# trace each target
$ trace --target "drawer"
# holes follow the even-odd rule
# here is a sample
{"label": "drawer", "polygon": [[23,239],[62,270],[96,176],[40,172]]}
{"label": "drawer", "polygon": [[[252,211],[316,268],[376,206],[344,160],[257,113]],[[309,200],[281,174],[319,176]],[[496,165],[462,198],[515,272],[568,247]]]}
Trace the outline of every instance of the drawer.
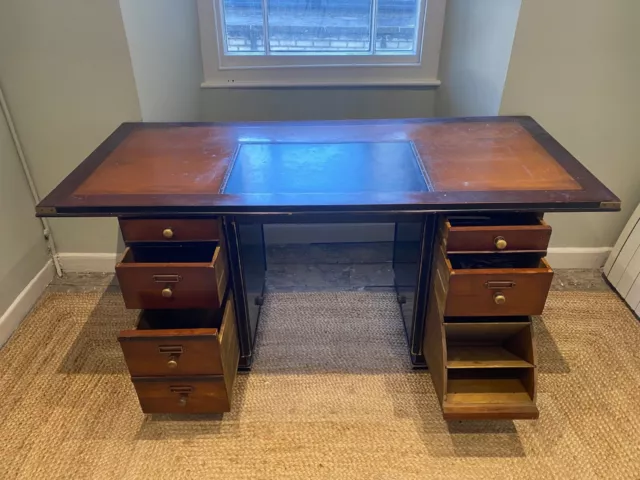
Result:
{"label": "drawer", "polygon": [[119,218],[119,222],[124,241],[127,243],[142,242],[179,242],[202,241],[218,241],[220,238],[220,223],[217,218],[201,219],[171,219],[167,218],[151,219],[141,219]]}
{"label": "drawer", "polygon": [[118,337],[131,377],[144,376],[217,375],[234,376],[239,358],[238,338],[233,298],[227,301],[223,316],[216,311],[190,310],[142,311],[137,329],[121,331]]}
{"label": "drawer", "polygon": [[518,315],[537,315],[542,314],[553,276],[553,272],[546,260],[534,254],[511,254],[447,255],[441,250],[441,266],[436,268],[442,275],[442,288],[446,288],[443,312],[445,316],[485,316]]}
{"label": "drawer", "polygon": [[121,262],[116,265],[116,273],[127,309],[180,309],[191,308],[214,309],[221,307],[227,284],[227,269],[226,256],[221,245],[213,243],[187,245],[137,246],[127,247]]}
{"label": "drawer", "polygon": [[443,221],[441,233],[447,252],[513,252],[517,251],[546,252],[551,234],[551,227],[534,214],[502,214],[504,215],[481,216],[450,216]]}
{"label": "drawer", "polygon": [[132,379],[143,413],[182,413],[189,414],[222,413],[230,411],[231,401],[231,393],[223,376],[200,376],[198,377],[141,377]]}

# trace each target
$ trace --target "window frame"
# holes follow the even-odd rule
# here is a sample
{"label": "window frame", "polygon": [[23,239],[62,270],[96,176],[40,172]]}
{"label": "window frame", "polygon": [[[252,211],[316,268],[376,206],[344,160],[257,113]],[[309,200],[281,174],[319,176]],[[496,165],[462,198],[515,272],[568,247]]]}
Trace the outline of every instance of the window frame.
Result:
{"label": "window frame", "polygon": [[418,28],[418,41],[422,37],[419,55],[395,55],[391,54],[367,55],[342,54],[330,55],[301,55],[293,53],[273,55],[224,55],[224,46],[222,16],[217,13],[220,0],[198,0],[198,9],[204,77],[203,88],[297,87],[350,86],[439,86],[438,69],[446,0],[423,0],[420,14],[423,18]]}

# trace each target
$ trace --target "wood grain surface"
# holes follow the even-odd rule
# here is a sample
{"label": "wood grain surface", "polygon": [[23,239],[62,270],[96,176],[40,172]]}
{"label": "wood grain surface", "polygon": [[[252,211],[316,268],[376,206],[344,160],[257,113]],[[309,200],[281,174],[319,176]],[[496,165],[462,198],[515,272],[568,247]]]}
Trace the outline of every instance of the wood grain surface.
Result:
{"label": "wood grain surface", "polygon": [[[530,117],[488,117],[484,118],[242,123],[234,124],[156,124],[134,123],[123,124],[38,205],[37,212],[40,216],[163,215],[173,212],[192,213],[320,211],[352,209],[378,211],[414,210],[419,207],[445,211],[455,209],[493,209],[505,207],[535,210],[619,210],[619,199]],[[291,145],[301,151],[300,145],[392,144],[406,141],[413,146],[431,191],[404,190],[400,187],[387,191],[384,186],[396,173],[392,163],[373,161],[363,148],[358,175],[368,178],[367,185],[379,184],[381,188],[361,191],[306,188],[280,191],[281,181],[259,192],[249,188],[245,191],[241,177],[233,195],[219,193],[241,145],[260,143],[267,147],[267,156],[242,158],[242,177],[253,183],[257,174],[264,173],[260,159],[269,158],[268,145]],[[309,159],[286,167],[288,184],[298,179],[313,180],[314,156],[310,154]],[[332,168],[336,180],[354,173]]]}

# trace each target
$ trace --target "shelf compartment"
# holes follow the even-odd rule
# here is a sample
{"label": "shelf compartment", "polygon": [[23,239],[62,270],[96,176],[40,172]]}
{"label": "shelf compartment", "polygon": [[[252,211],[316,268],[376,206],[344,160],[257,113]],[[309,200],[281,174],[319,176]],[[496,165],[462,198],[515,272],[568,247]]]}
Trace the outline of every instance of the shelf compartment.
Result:
{"label": "shelf compartment", "polygon": [[529,323],[531,320],[530,316],[524,315],[522,316],[471,316],[473,317],[465,316],[452,316],[444,317],[443,321],[448,324],[455,324],[466,323],[470,324],[475,323]]}
{"label": "shelf compartment", "polygon": [[535,402],[536,368],[515,369],[507,368],[501,369],[450,369],[447,373],[447,385],[443,403],[443,415],[446,420],[493,419],[536,419],[539,414]]}
{"label": "shelf compartment", "polygon": [[447,368],[531,368],[533,365],[510,352],[504,348],[496,346],[450,346],[447,351],[448,355],[447,362]]}
{"label": "shelf compartment", "polygon": [[530,322],[509,323],[501,322],[499,323],[445,323],[445,332],[447,351],[447,361],[446,365],[448,369],[471,368],[535,368],[535,351],[532,328]]}

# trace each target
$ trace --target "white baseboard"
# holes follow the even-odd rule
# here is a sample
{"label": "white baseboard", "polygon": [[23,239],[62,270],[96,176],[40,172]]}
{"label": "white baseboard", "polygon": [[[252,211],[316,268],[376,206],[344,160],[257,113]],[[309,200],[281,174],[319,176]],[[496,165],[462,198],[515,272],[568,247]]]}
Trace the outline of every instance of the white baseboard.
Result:
{"label": "white baseboard", "polygon": [[613,247],[578,248],[570,247],[553,247],[548,249],[547,259],[552,268],[557,269],[597,269],[602,268],[611,252]]}
{"label": "white baseboard", "polygon": [[63,272],[114,272],[118,253],[59,253],[58,256]]}
{"label": "white baseboard", "polygon": [[54,279],[55,271],[53,263],[50,259],[45,265],[28,284],[4,313],[0,317],[0,347],[7,341],[38,300],[49,284]]}
{"label": "white baseboard", "polygon": [[[574,268],[579,269],[598,269],[603,266],[612,251],[612,247],[583,248],[575,247],[553,247],[548,249],[547,259],[552,267],[556,269]],[[59,258],[64,272],[114,272],[119,254],[113,253],[60,253]],[[295,238],[293,242],[287,242],[277,235],[270,239],[274,243],[313,243],[309,241],[303,242],[301,237]],[[385,237],[382,241],[388,241]],[[275,242],[276,238],[281,241]],[[385,232],[381,232],[383,236]]]}

